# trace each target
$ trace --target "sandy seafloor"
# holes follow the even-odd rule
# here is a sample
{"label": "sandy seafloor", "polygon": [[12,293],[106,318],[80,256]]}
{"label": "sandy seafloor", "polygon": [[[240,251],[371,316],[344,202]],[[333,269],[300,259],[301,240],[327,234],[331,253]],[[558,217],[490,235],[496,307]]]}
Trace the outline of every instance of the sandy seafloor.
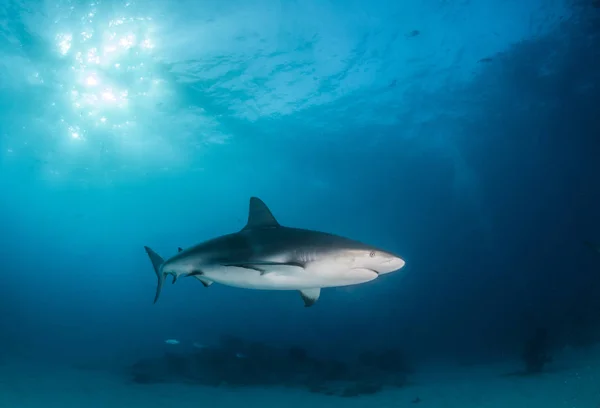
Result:
{"label": "sandy seafloor", "polygon": [[[216,388],[175,384],[147,385],[132,384],[125,373],[118,369],[94,368],[78,368],[37,363],[21,359],[5,359],[0,366],[0,408],[140,407],[149,408],[161,407],[194,408],[203,406],[260,408],[269,407],[398,407],[405,406],[461,408],[474,407],[543,407],[600,408],[600,347],[582,352],[567,352],[555,359],[548,372],[536,377],[505,376],[514,371],[518,362],[476,366],[439,366],[423,367],[412,378],[413,384],[400,389],[390,389],[374,395],[346,398],[313,394],[300,389],[278,388]],[[417,397],[421,400],[418,404],[411,402]]]}

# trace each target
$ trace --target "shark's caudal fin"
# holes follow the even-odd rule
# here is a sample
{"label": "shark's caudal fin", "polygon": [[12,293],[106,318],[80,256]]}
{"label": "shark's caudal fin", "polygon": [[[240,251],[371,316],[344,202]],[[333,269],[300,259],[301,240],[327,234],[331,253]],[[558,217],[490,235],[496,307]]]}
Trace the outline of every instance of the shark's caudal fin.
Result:
{"label": "shark's caudal fin", "polygon": [[248,219],[246,226],[242,230],[269,228],[275,228],[280,227],[280,225],[272,214],[269,209],[263,201],[256,197],[250,197]]}
{"label": "shark's caudal fin", "polygon": [[164,275],[161,270],[161,267],[164,261],[160,256],[150,248],[144,245],[144,249],[145,249],[151,261],[158,279],[157,287],[155,296],[154,303],[156,303],[158,299],[161,292],[164,281]]}

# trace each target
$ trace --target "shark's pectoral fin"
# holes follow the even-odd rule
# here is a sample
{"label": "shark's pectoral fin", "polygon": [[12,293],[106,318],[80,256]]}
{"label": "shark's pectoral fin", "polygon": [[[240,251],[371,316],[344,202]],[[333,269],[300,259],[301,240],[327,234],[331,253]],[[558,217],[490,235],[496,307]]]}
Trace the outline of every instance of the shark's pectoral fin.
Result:
{"label": "shark's pectoral fin", "polygon": [[175,284],[177,280],[178,276],[177,274],[173,274],[172,284]]}
{"label": "shark's pectoral fin", "polygon": [[194,277],[200,281],[203,285],[205,287],[209,287],[211,284],[212,286],[213,281],[211,281],[199,275],[195,275]]}
{"label": "shark's pectoral fin", "polygon": [[321,289],[319,288],[315,288],[313,289],[308,289],[300,290],[300,293],[305,305],[305,307],[309,307],[315,304],[319,298]]}

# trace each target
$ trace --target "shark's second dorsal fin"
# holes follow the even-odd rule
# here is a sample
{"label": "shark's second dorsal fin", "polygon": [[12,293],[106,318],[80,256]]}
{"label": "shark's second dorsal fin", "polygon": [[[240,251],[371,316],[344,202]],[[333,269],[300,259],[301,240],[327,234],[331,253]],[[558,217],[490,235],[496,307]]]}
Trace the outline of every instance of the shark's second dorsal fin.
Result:
{"label": "shark's second dorsal fin", "polygon": [[250,197],[249,208],[248,220],[246,225],[243,230],[267,228],[275,228],[280,227],[280,225],[272,214],[269,209],[263,201],[256,197]]}

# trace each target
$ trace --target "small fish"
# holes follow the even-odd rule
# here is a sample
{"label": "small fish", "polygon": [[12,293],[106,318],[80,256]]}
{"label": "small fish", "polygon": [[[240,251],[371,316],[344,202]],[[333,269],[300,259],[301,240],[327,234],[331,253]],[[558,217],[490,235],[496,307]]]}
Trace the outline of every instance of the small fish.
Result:
{"label": "small fish", "polygon": [[245,354],[241,353],[237,352],[239,353],[236,353],[236,357],[238,358],[242,358],[241,359],[248,357]]}
{"label": "small fish", "polygon": [[203,349],[207,348],[207,346],[203,344],[196,342],[194,342],[193,345],[194,348]]}
{"label": "small fish", "polygon": [[416,404],[420,403],[422,400],[418,397],[417,397],[411,401],[411,403]]}
{"label": "small fish", "polygon": [[494,59],[490,57],[486,57],[485,58],[481,58],[481,59],[477,61],[480,63],[491,63],[493,60]]}
{"label": "small fish", "polygon": [[164,343],[171,345],[177,345],[181,343],[178,340],[174,339],[168,339],[164,341],[166,342]]}
{"label": "small fish", "polygon": [[419,30],[412,30],[405,35],[407,38],[419,36],[420,32]]}

